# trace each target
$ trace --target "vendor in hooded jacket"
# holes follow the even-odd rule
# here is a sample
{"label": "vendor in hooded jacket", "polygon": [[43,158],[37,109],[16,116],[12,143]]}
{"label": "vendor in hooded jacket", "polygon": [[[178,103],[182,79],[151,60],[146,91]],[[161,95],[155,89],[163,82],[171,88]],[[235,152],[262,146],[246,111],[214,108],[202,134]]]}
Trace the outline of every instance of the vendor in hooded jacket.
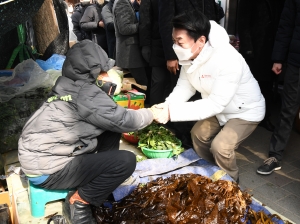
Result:
{"label": "vendor in hooded jacket", "polygon": [[108,78],[99,80],[99,77],[104,77],[106,72],[114,66],[114,60],[110,59],[100,46],[89,40],[84,40],[75,44],[67,53],[62,70],[62,76],[58,78],[52,90],[52,94],[30,118],[25,125],[18,142],[18,154],[22,169],[27,176],[31,184],[47,189],[74,189],[75,191],[68,194],[63,207],[64,214],[70,223],[96,223],[92,215],[90,205],[100,206],[111,193],[134,172],[136,164],[136,158],[133,153],[125,150],[119,150],[119,145],[121,133],[137,131],[152,123],[154,117],[152,109],[144,109],[133,110],[124,108],[116,104],[111,97],[115,86]]}
{"label": "vendor in hooded jacket", "polygon": [[[235,151],[238,147],[255,129],[260,121],[264,118],[265,112],[265,100],[260,90],[258,83],[253,76],[247,64],[241,55],[229,42],[229,37],[225,29],[213,21],[209,21],[205,15],[198,11],[188,11],[173,18],[173,30],[172,35],[174,43],[173,48],[182,66],[179,78],[177,84],[170,95],[166,99],[164,103],[154,106],[163,109],[156,120],[160,123],[185,121],[197,121],[191,131],[191,136],[195,152],[202,158],[217,165],[233,178],[237,183],[239,175],[236,160]],[[202,99],[191,102],[187,102],[197,91],[201,93]]]}

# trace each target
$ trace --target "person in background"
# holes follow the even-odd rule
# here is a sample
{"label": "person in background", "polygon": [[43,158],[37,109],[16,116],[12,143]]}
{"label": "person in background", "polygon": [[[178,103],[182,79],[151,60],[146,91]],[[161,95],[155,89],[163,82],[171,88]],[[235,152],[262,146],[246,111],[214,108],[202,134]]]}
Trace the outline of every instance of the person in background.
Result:
{"label": "person in background", "polygon": [[150,106],[160,103],[164,102],[165,98],[169,95],[171,91],[170,80],[170,74],[166,66],[163,48],[161,38],[159,31],[158,20],[158,0],[143,0],[140,5],[140,9],[139,13],[140,17],[139,26],[139,31],[140,45],[142,48],[142,53],[143,57],[149,64],[152,69],[151,81],[150,98]]}
{"label": "person in background", "polygon": [[133,77],[137,83],[141,85],[148,86],[148,80],[146,70],[145,68],[147,65],[146,61],[142,58],[141,49],[139,43],[139,24],[135,12],[134,8],[129,0],[115,0],[113,8],[114,21],[115,25],[116,43],[116,65],[122,68],[128,69]]}
{"label": "person in background", "polygon": [[272,132],[274,131],[274,126],[270,120],[272,108],[273,95],[274,73],[271,71],[272,67],[272,61],[271,59],[274,42],[281,12],[284,4],[284,0],[264,0],[266,1],[254,0],[250,1],[246,0],[239,0],[238,19],[238,32],[240,43],[240,51],[249,66],[252,73],[258,82],[263,95],[264,95],[266,102],[266,115],[259,125]]}
{"label": "person in background", "polygon": [[269,149],[268,157],[261,166],[258,166],[257,173],[264,175],[271,174],[273,171],[281,169],[281,162],[283,158],[284,149],[287,145],[293,127],[295,116],[298,114],[300,103],[300,39],[298,38],[300,30],[300,14],[299,10],[300,5],[300,1],[286,0],[284,6],[281,16],[275,40],[272,56],[273,65],[272,70],[276,75],[282,74],[282,67],[283,63],[287,63],[286,74],[285,72],[283,91],[281,95],[281,108],[278,121],[274,131],[271,137]]}
{"label": "person in background", "polygon": [[184,12],[184,11],[199,10],[207,16],[209,20],[213,20],[217,22],[224,17],[224,13],[222,8],[213,0],[159,0],[159,26],[160,34],[162,38],[163,47],[168,70],[171,74],[172,82],[172,90],[175,86],[178,78],[179,71],[179,67],[177,57],[172,48],[173,43],[172,38],[172,20],[175,16]]}
{"label": "person in background", "polygon": [[116,38],[115,34],[114,21],[112,11],[114,0],[110,0],[103,8],[101,14],[103,19],[104,25],[106,32],[107,41],[108,49],[108,54],[109,58],[115,59],[116,43]]}
{"label": "person in background", "polygon": [[[265,101],[258,84],[241,54],[229,43],[229,37],[225,29],[213,21],[209,21],[207,17],[201,12],[196,10],[192,10],[183,13],[174,17],[173,22],[173,30],[172,37],[174,42],[173,49],[179,60],[181,67],[180,75],[176,86],[165,102],[154,106],[163,109],[156,120],[158,123],[165,123],[169,121],[197,121],[191,131],[191,136],[195,152],[202,158],[217,165],[238,182],[239,178],[238,168],[236,161],[235,151],[238,147],[255,129],[260,121],[264,118],[265,112]],[[197,91],[201,93],[202,99],[191,102],[187,102]]]}
{"label": "person in background", "polygon": [[77,37],[73,31],[73,25],[71,17],[73,14],[74,9],[72,4],[68,3],[67,4],[64,0],[63,2],[65,3],[67,18],[68,18],[69,34],[69,42],[73,41],[75,42],[77,41]]}
{"label": "person in background", "polygon": [[108,49],[106,37],[106,33],[104,28],[104,24],[101,13],[102,9],[104,6],[106,2],[103,0],[96,0],[94,4],[87,7],[80,21],[80,25],[83,30],[87,32],[91,32],[92,37],[92,41],[98,44],[101,48],[105,50],[105,52],[108,52]]}
{"label": "person in background", "polygon": [[90,223],[96,223],[92,215],[90,204],[99,207],[111,193],[134,172],[136,164],[136,158],[133,153],[125,150],[119,150],[121,133],[140,130],[153,122],[156,108],[132,110],[124,108],[116,104],[112,98],[115,85],[107,76],[106,72],[114,66],[114,60],[110,59],[101,47],[88,39],[77,43],[68,51],[62,70],[62,76],[58,78],[52,90],[51,96],[31,117],[24,126],[18,142],[18,154],[22,169],[32,184],[47,189],[75,189],[75,192],[70,192],[66,198],[63,208],[63,212],[69,223],[75,224]]}
{"label": "person in background", "polygon": [[67,12],[68,10],[68,3],[64,0],[63,1],[64,6],[66,10]]}
{"label": "person in background", "polygon": [[132,4],[136,14],[137,19],[139,20],[139,12],[140,8],[141,0],[130,0],[130,1]]}
{"label": "person in background", "polygon": [[74,11],[71,17],[72,22],[73,26],[73,31],[76,36],[77,36],[77,40],[80,41],[86,39],[90,39],[91,41],[91,33],[82,29],[80,25],[80,21],[87,7],[91,5],[92,4],[92,0],[81,0],[80,3],[76,4],[74,10]]}

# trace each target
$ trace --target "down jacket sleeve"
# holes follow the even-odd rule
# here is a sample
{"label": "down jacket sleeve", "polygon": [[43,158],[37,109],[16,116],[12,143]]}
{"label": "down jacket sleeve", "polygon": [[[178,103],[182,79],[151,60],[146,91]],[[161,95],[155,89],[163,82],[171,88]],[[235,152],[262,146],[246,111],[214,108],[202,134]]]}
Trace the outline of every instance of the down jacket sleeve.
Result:
{"label": "down jacket sleeve", "polygon": [[[242,75],[241,67],[234,63],[229,60],[223,60],[225,62],[219,63],[218,74],[213,83],[211,89],[211,91],[207,97],[203,95],[201,100],[199,100],[192,102],[186,102],[194,93],[193,87],[186,78],[186,71],[184,68],[182,71],[176,87],[173,92],[167,100],[169,106],[171,121],[187,121],[202,120],[216,115],[222,112],[228,105],[232,100],[235,95],[240,83]],[[237,61],[236,58],[231,57],[231,61]]]}
{"label": "down jacket sleeve", "polygon": [[104,6],[102,10],[101,15],[103,19],[104,25],[105,23],[105,28],[110,31],[114,31],[114,26],[113,15],[111,11],[109,10],[109,6],[108,4]]}
{"label": "down jacket sleeve", "polygon": [[120,133],[136,131],[141,129],[151,124],[153,120],[153,116],[151,112],[147,109],[142,109],[136,110],[126,109],[118,105],[104,92],[95,85],[85,84],[81,90],[82,92],[78,94],[77,104],[79,113],[87,122],[92,124],[104,130],[108,130]]}
{"label": "down jacket sleeve", "polygon": [[90,31],[98,28],[98,21],[99,23],[97,12],[94,6],[91,6],[87,7],[80,21],[80,25],[82,29],[86,31]]}
{"label": "down jacket sleeve", "polygon": [[133,9],[130,4],[127,0],[120,0],[116,2],[114,7],[115,7],[114,11],[115,21],[114,21],[116,26],[117,26],[120,33],[120,34],[125,35],[131,35],[137,33],[138,33],[138,23],[134,23],[133,19],[132,18],[132,12],[135,16]]}
{"label": "down jacket sleeve", "polygon": [[71,17],[73,25],[73,31],[77,37],[78,42],[79,41],[83,40],[80,26],[80,19],[81,15],[80,12],[76,11],[72,14],[72,16]]}
{"label": "down jacket sleeve", "polygon": [[286,0],[285,3],[284,8],[282,12],[281,17],[279,24],[278,30],[276,36],[273,50],[272,59],[275,62],[281,62],[281,63],[287,59],[287,55],[290,47],[292,53],[292,51],[296,49],[292,47],[298,47],[296,46],[290,46],[295,26],[296,16],[297,12],[297,8],[293,0]]}

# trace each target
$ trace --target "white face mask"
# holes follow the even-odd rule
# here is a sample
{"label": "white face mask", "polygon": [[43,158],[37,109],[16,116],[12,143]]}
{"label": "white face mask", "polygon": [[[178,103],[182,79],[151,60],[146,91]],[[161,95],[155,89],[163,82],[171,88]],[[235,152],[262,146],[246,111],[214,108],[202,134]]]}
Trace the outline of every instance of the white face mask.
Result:
{"label": "white face mask", "polygon": [[173,44],[173,49],[179,60],[179,61],[190,60],[190,59],[193,55],[196,52],[192,52],[192,49],[195,44],[194,42],[194,45],[192,47],[188,48],[183,48],[176,44]]}

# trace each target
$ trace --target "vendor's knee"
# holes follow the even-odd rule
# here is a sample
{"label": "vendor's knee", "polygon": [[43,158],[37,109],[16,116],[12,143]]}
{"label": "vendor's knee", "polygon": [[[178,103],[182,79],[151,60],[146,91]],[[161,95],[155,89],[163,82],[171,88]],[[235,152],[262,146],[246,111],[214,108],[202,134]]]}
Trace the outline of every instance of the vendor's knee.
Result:
{"label": "vendor's knee", "polygon": [[135,154],[129,151],[124,150],[120,150],[120,153],[119,158],[121,159],[122,169],[124,169],[124,172],[126,172],[126,174],[130,175],[134,172],[136,165],[136,158]]}

